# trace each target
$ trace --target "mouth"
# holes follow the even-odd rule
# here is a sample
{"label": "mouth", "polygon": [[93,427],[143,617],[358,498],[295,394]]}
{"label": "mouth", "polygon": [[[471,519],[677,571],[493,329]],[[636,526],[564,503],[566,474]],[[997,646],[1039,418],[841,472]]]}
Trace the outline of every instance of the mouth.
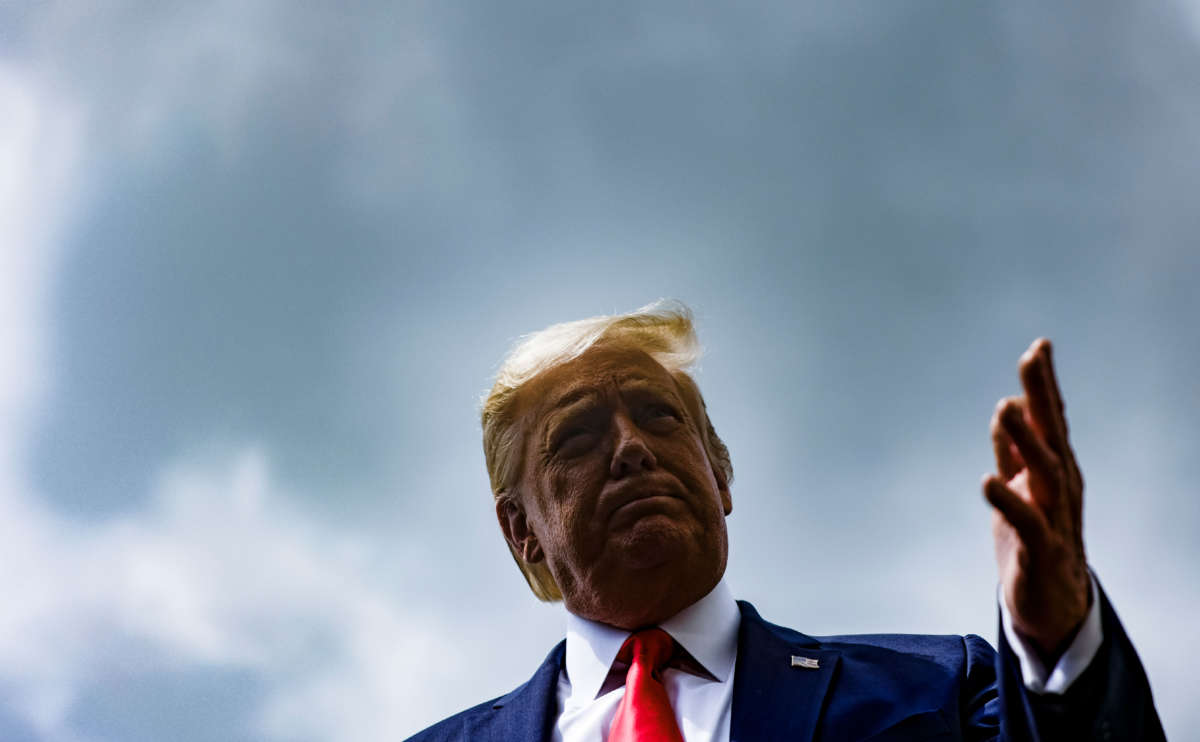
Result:
{"label": "mouth", "polygon": [[645,483],[640,486],[630,486],[617,491],[610,497],[611,507],[608,514],[610,519],[620,515],[622,519],[640,517],[644,515],[677,506],[682,502],[682,498],[673,488],[656,484]]}
{"label": "mouth", "polygon": [[655,512],[661,512],[665,509],[671,507],[673,503],[679,503],[678,498],[670,495],[651,495],[644,497],[636,498],[620,506],[613,511],[613,517],[619,517],[623,519],[636,518]]}

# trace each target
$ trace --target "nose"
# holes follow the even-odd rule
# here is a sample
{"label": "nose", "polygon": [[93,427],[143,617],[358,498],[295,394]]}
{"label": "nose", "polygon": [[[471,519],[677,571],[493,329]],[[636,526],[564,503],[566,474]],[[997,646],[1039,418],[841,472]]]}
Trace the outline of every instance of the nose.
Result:
{"label": "nose", "polygon": [[656,468],[657,464],[656,459],[644,440],[642,431],[625,415],[617,415],[615,423],[617,442],[610,465],[610,473],[613,479],[618,479]]}

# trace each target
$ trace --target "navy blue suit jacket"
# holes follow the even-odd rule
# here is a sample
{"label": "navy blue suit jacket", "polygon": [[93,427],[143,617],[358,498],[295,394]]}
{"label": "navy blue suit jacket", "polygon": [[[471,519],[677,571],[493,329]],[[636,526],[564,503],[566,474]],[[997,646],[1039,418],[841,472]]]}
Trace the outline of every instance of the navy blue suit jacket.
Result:
{"label": "navy blue suit jacket", "polygon": [[[764,621],[749,603],[739,601],[741,617],[732,706],[730,742],[766,740],[1033,740],[1164,740],[1144,671],[1113,610],[1101,590],[1104,643],[1092,664],[1064,696],[1039,696],[1025,692],[1016,660],[1002,636],[999,654],[979,636],[877,635],[813,637]],[[565,640],[554,648],[530,680],[506,695],[461,712],[415,735],[409,742],[549,741],[557,715],[556,687],[565,656]],[[818,660],[818,669],[791,666],[793,654]]]}

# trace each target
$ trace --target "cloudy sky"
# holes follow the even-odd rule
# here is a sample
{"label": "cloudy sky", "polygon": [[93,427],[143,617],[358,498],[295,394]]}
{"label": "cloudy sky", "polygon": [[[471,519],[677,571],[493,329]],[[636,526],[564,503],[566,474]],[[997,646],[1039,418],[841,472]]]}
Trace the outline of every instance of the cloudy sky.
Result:
{"label": "cloudy sky", "polygon": [[814,634],[862,631],[996,633],[990,521],[978,482],[991,465],[986,425],[996,398],[1016,392],[1015,359],[1037,335],[1053,337],[1087,494],[1088,555],[1143,656],[1169,736],[1200,727],[1192,662],[1200,654],[1196,472],[1200,294],[1200,10],[1193,1],[1140,4],[1104,0],[1070,12],[1041,3],[615,3],[9,2],[0,4],[0,636],[0,738],[17,741],[394,740],[522,682],[562,634],[563,612],[530,597],[498,536],[479,444],[477,402],[504,352],[519,335],[549,324],[677,297],[693,306],[707,353],[697,374],[736,468],[728,581],[768,618]]}

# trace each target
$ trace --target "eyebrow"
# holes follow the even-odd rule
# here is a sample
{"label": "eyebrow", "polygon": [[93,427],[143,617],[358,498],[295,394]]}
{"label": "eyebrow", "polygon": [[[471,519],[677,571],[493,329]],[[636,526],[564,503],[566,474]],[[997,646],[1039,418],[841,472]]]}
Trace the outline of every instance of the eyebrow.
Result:
{"label": "eyebrow", "polygon": [[618,390],[622,393],[631,392],[653,392],[670,396],[676,394],[675,388],[671,385],[667,385],[662,383],[658,380],[639,375],[622,379]]}
{"label": "eyebrow", "polygon": [[[602,392],[594,387],[584,387],[571,390],[553,399],[541,416],[540,426],[543,435],[549,435],[564,419],[568,419],[574,414],[571,408],[586,406],[587,401],[596,399],[602,396]],[[686,405],[676,386],[664,384],[658,380],[640,373],[636,372],[618,378],[618,392],[623,395],[628,393],[639,394],[650,393],[670,398],[682,404],[686,410]]]}
{"label": "eyebrow", "polygon": [[547,445],[551,436],[565,420],[571,419],[574,415],[573,407],[587,407],[587,403],[600,397],[599,391],[592,388],[583,388],[570,391],[555,399],[540,417],[538,424],[539,435]]}
{"label": "eyebrow", "polygon": [[547,409],[547,415],[557,412],[589,397],[595,397],[600,395],[599,391],[593,388],[587,387],[572,390],[554,399]]}

